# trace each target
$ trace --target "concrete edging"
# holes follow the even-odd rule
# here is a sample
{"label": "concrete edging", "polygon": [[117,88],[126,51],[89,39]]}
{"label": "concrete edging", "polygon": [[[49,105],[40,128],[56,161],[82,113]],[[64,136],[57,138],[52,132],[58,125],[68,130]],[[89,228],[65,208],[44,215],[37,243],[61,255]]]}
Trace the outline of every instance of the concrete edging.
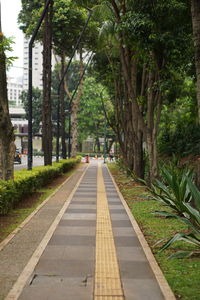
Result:
{"label": "concrete edging", "polygon": [[126,211],[129,217],[133,227],[135,231],[143,249],[147,259],[156,278],[160,288],[166,300],[176,300],[175,296],[171,289],[160,268],[143,234],[139,226],[131,212],[118,187],[108,167],[106,166],[109,173],[112,179],[114,185],[117,191]]}
{"label": "concrete edging", "polygon": [[73,174],[65,180],[54,192],[39,205],[29,216],[25,218],[25,220],[4,239],[0,244],[0,251],[2,251],[5,247],[15,236],[22,228],[23,230],[23,228],[37,213],[50,199],[52,197],[57,193],[60,188],[70,180],[73,175]]}

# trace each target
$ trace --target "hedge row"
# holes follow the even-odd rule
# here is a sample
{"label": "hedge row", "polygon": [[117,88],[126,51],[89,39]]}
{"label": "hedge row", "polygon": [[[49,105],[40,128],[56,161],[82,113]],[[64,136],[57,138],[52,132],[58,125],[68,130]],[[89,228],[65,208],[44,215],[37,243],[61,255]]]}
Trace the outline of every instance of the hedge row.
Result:
{"label": "hedge row", "polygon": [[52,166],[45,166],[35,167],[30,171],[24,170],[16,171],[14,180],[4,181],[0,181],[0,215],[4,215],[8,213],[14,206],[24,198],[48,183],[53,179],[65,173],[74,167],[77,163],[81,161],[81,157],[75,158],[77,159],[72,159],[62,160],[58,163],[54,162]]}

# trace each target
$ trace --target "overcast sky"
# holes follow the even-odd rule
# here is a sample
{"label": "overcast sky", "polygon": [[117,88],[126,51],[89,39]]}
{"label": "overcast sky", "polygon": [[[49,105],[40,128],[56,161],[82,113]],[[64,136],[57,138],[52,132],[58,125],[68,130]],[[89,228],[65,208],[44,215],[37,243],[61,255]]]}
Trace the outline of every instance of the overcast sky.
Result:
{"label": "overcast sky", "polygon": [[[5,36],[10,37],[14,37],[14,42],[16,43],[12,45],[13,51],[11,55],[19,57],[20,58],[15,61],[14,60],[13,66],[18,67],[23,67],[23,36],[22,32],[18,28],[17,20],[18,14],[21,8],[21,0],[0,0],[1,4],[2,26],[2,30]],[[22,75],[22,71],[23,69],[13,67],[10,71],[9,74],[11,76],[17,77]]]}

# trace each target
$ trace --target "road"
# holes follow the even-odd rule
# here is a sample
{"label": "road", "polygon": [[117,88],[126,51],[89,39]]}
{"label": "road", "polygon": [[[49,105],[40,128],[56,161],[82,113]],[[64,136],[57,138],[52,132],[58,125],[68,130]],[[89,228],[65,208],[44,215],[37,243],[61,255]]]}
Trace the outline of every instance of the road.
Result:
{"label": "road", "polygon": [[[14,170],[18,170],[22,169],[27,168],[27,156],[23,156],[22,159],[22,164],[15,163],[14,166]],[[33,157],[33,166],[37,166],[44,165],[44,158],[42,157]],[[55,159],[56,158],[53,158],[53,162]]]}

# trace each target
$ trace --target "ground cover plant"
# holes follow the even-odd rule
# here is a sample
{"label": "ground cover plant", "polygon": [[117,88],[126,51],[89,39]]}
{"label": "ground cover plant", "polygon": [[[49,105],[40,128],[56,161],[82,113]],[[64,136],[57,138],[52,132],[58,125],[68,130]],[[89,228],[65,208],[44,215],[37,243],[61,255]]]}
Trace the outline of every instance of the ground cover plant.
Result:
{"label": "ground cover plant", "polygon": [[[158,243],[160,240],[169,239],[177,233],[179,232],[188,233],[188,227],[185,223],[181,222],[176,218],[168,218],[161,216],[157,217],[152,213],[163,210],[163,204],[149,197],[149,193],[145,187],[135,183],[132,178],[129,178],[124,171],[120,171],[116,164],[109,164],[109,168],[113,175],[120,189],[135,218],[144,234],[147,241],[151,248],[153,253],[163,272],[177,299],[189,300],[190,299],[195,300],[200,299],[199,279],[200,277],[200,256],[196,255],[191,258],[176,259],[178,258],[170,259],[168,257],[179,251],[193,251],[197,249],[194,245],[179,241],[174,244],[169,248],[162,252],[159,252],[161,247]],[[171,213],[173,212],[171,208],[165,207],[166,212]]]}

